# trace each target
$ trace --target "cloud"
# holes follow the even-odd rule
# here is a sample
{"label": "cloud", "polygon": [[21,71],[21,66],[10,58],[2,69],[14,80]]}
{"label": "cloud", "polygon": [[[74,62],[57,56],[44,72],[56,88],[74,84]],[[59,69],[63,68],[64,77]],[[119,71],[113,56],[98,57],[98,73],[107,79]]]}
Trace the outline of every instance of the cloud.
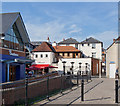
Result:
{"label": "cloud", "polygon": [[77,25],[76,24],[72,24],[70,27],[70,29],[69,34],[76,33],[81,33],[82,29],[83,28],[77,27]]}
{"label": "cloud", "polygon": [[25,23],[28,33],[30,37],[31,41],[37,41],[46,40],[49,35],[51,41],[53,42],[54,41],[58,42],[64,38],[67,39],[65,38],[73,37],[73,36],[79,39],[80,41],[80,37],[78,36],[81,32],[82,30],[83,29],[79,27],[75,24],[72,24],[68,22],[64,22],[63,24],[62,20],[58,19],[56,20],[55,20],[44,23],[40,24],[42,23],[33,23],[34,21],[32,23],[32,20]]}
{"label": "cloud", "polygon": [[36,24],[28,22],[25,24],[29,35],[32,42],[33,41],[38,40],[36,41],[46,40],[48,36],[50,37],[51,41],[55,41],[54,40],[58,41],[62,39],[63,39],[63,35],[64,37],[68,37],[67,36],[66,32],[63,32],[65,25],[66,24],[60,23],[57,21],[52,21],[47,23],[41,24]]}
{"label": "cloud", "polygon": [[114,31],[103,31],[105,32],[98,33],[91,35],[87,36],[89,37],[93,37],[103,42],[104,44],[104,48],[106,48],[110,45],[112,44],[113,40],[114,39],[118,37],[118,32]]}
{"label": "cloud", "polygon": [[80,33],[82,29],[80,28],[78,29],[71,30],[69,33],[71,34],[74,33]]}
{"label": "cloud", "polygon": [[72,29],[76,27],[76,24],[74,24],[70,26],[70,29]]}

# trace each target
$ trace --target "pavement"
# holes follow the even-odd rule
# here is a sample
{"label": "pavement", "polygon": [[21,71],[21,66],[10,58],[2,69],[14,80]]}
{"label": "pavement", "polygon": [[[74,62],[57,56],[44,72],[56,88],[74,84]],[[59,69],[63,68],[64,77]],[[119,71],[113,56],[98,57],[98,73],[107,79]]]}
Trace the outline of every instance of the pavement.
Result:
{"label": "pavement", "polygon": [[53,104],[51,105],[55,104],[59,104],[63,105],[65,104],[69,105],[76,104],[106,104],[105,106],[108,104],[114,105],[118,105],[116,104],[115,103],[115,79],[101,78],[92,78],[92,80],[88,82],[87,81],[84,85],[84,101],[81,101],[81,85],[72,88],[72,90],[70,89],[63,92],[63,94],[60,93],[54,96],[50,97],[50,100],[43,100],[34,104],[33,106],[36,105],[40,105]]}

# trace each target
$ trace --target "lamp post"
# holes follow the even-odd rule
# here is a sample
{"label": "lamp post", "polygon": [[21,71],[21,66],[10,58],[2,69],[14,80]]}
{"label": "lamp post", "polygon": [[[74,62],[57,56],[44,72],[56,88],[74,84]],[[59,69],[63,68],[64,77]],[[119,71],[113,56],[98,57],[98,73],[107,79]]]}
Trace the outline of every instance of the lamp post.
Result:
{"label": "lamp post", "polygon": [[72,66],[71,65],[72,72],[72,76],[73,74],[73,69],[74,65],[73,67],[74,62],[71,62]]}
{"label": "lamp post", "polygon": [[86,64],[86,75],[88,71],[88,69],[87,71],[88,67],[88,63],[84,63]]}
{"label": "lamp post", "polygon": [[79,66],[80,76],[81,74],[81,64],[83,63],[79,62]]}
{"label": "lamp post", "polygon": [[66,61],[61,62],[63,63],[63,73],[65,76],[65,65]]}

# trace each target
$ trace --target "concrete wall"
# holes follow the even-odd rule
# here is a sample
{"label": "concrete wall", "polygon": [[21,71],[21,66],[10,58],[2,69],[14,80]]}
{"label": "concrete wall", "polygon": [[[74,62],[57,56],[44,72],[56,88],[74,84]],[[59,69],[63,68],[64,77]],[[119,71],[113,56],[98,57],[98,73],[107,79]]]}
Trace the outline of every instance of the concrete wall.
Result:
{"label": "concrete wall", "polygon": [[80,49],[83,53],[84,54],[87,56],[92,57],[92,53],[95,52],[96,54],[96,58],[103,60],[102,59],[102,44],[100,43],[94,43],[96,44],[96,48],[94,49],[92,49],[92,42],[91,45],[90,43],[88,47],[88,44],[84,44],[84,46],[81,45],[83,44],[79,44],[79,51]]}
{"label": "concrete wall", "polygon": [[115,62],[116,66],[117,69],[118,65],[118,44],[115,44],[115,43],[107,50],[106,57],[106,76],[109,77],[109,71],[110,69],[109,68],[110,62]]}
{"label": "concrete wall", "polygon": [[[34,52],[32,55],[32,59],[36,60],[35,61],[35,64],[44,63],[48,64],[52,64],[53,60],[54,62],[55,54],[52,52]],[[38,57],[36,58],[35,56],[37,53]],[[42,58],[40,57],[42,53],[43,57]],[[46,53],[48,56],[49,57],[46,57]]]}

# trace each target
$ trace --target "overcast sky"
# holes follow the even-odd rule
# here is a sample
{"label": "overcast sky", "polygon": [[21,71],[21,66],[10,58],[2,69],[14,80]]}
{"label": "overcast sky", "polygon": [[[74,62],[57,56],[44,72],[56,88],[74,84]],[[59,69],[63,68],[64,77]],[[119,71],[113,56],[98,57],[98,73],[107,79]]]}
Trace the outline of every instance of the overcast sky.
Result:
{"label": "overcast sky", "polygon": [[91,36],[101,41],[103,41],[104,45],[105,49],[106,48],[112,43],[113,39],[117,37],[118,35],[118,3],[116,2],[105,2],[101,3],[95,2],[57,2],[59,3],[51,2],[15,2],[17,3],[11,2],[4,2],[2,5],[2,12],[20,12],[24,21],[27,31],[30,37],[31,41],[37,41],[46,40],[49,35],[51,42],[55,41],[59,42],[60,41],[64,38],[66,39],[70,37],[74,38],[79,42]]}

